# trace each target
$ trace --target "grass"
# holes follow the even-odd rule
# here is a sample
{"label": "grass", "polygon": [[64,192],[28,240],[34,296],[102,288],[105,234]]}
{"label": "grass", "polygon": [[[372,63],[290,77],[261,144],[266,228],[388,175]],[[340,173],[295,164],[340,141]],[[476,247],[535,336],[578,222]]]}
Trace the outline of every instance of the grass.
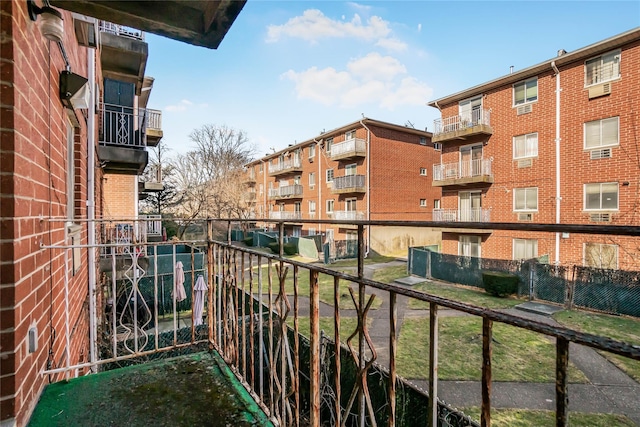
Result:
{"label": "grass", "polygon": [[[333,306],[334,302],[334,277],[324,274],[319,274],[318,280],[319,286],[320,300],[329,305]],[[348,289],[352,286],[357,299],[357,285],[340,279],[339,288],[339,309],[355,309]],[[301,270],[298,276],[298,295],[303,296],[309,296],[310,292],[309,281],[309,273],[305,270]],[[294,294],[294,284],[292,268],[289,268],[285,281],[285,291],[289,296]],[[272,292],[276,295],[279,291],[279,282],[276,268],[277,262],[272,265]],[[262,266],[263,284],[263,295],[268,293],[268,283],[267,278],[268,266]],[[373,301],[371,309],[378,309],[382,303],[382,299],[378,298]],[[254,280],[257,280],[257,273],[254,271]],[[254,291],[257,291],[257,287],[254,283]],[[365,297],[368,299],[370,295],[368,292]]]}
{"label": "grass", "polygon": [[[357,318],[351,318],[341,317],[340,322],[340,341],[345,343],[350,334],[354,332],[357,326]],[[320,317],[320,329],[332,339],[335,337],[334,328],[334,319],[329,317]],[[310,337],[310,330],[309,317],[299,317],[299,333],[307,337]],[[293,329],[293,321],[291,321],[290,325]],[[367,323],[371,323],[369,318]]]}
{"label": "grass", "polygon": [[[491,414],[491,426],[517,427],[540,426],[555,426],[555,412],[551,411],[537,410],[505,409],[492,409]],[[570,425],[574,427],[586,427],[635,426],[635,423],[625,416],[612,414],[590,413],[578,413],[574,412],[569,415]],[[469,408],[462,408],[463,412],[475,420],[480,420],[480,407],[471,407]]]}
{"label": "grass", "polygon": [[[492,309],[511,308],[523,301],[513,298],[500,298],[492,296],[480,290],[475,290],[449,285],[427,282],[412,287],[412,289],[435,295],[441,297],[458,301],[469,304]],[[385,283],[390,283],[399,278],[408,277],[406,266],[393,266],[379,269],[374,272],[373,279]],[[408,305],[409,309],[428,309],[430,303],[418,300],[410,299]]]}
{"label": "grass", "polygon": [[[398,258],[392,257],[375,254],[370,254],[370,256],[364,259],[364,264],[366,265],[370,264],[383,263],[394,261]],[[358,259],[345,259],[343,260],[338,260],[331,264],[327,266],[328,268],[345,267],[357,267],[358,263]]]}
{"label": "grass", "polygon": [[[493,348],[492,361],[494,381],[543,382],[555,382],[555,345],[543,335],[504,324],[494,323],[493,332]],[[439,320],[439,378],[443,380],[454,380],[477,381],[481,380],[482,352],[482,319],[471,317],[446,317]],[[407,378],[428,379],[429,330],[427,317],[418,319],[407,319],[403,322],[398,345],[398,373]],[[586,376],[570,363],[569,374],[569,382],[586,382]]]}
{"label": "grass", "polygon": [[[635,345],[640,345],[640,320],[616,316],[579,311],[563,311],[557,313],[552,317],[562,325],[579,331],[609,337],[613,339],[626,342]],[[637,381],[640,381],[640,361],[634,360],[603,351],[601,354]]]}

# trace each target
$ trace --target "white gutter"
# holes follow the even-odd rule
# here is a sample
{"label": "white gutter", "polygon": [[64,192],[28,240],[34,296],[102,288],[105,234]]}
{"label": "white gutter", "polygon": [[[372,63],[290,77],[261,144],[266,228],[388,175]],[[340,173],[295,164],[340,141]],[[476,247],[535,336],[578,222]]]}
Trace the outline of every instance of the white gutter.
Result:
{"label": "white gutter", "polygon": [[[366,214],[367,218],[367,222],[371,220],[370,216],[371,198],[370,170],[370,130],[364,123],[364,114],[362,119],[360,123],[367,131],[367,155],[366,160],[367,164],[366,169],[367,195],[367,210]],[[367,247],[364,256],[365,258],[368,257],[371,245],[371,233],[370,226],[367,226]]]}
{"label": "white gutter", "polygon": [[[560,225],[561,217],[561,173],[560,168],[561,164],[560,157],[560,145],[561,141],[560,132],[560,113],[561,109],[560,102],[561,85],[560,78],[560,73],[554,61],[550,62],[556,79],[556,88],[555,93],[556,97],[555,132],[555,148],[556,160],[555,164],[556,180],[556,216],[555,223]],[[560,262],[560,233],[556,231],[555,240],[555,263],[557,266]]]}
{"label": "white gutter", "polygon": [[[88,79],[90,86],[90,91],[89,104],[90,108],[87,121],[87,208],[88,230],[88,277],[89,307],[90,361],[92,364],[92,372],[96,370],[94,363],[97,361],[97,332],[96,267],[96,249],[95,198],[95,125],[96,117],[94,109],[96,96],[95,90],[96,86],[95,77],[95,49],[88,49],[87,57]],[[94,18],[94,26],[99,23]]]}

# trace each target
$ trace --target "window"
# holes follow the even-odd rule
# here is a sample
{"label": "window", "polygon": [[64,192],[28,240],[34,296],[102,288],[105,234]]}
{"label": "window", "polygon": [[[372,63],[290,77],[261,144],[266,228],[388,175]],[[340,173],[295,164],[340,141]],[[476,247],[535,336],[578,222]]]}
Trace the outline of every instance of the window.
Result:
{"label": "window", "polygon": [[441,208],[441,204],[440,199],[435,199],[434,202],[434,209],[439,209]]}
{"label": "window", "polygon": [[419,145],[426,145],[427,143],[427,138],[425,137],[420,137],[419,143],[421,144]]}
{"label": "window", "polygon": [[351,230],[349,230],[345,232],[345,236],[347,241],[357,241],[358,239],[357,231]]}
{"label": "window", "polygon": [[420,168],[420,175],[423,176],[427,176],[427,169],[425,168]]}
{"label": "window", "polygon": [[356,172],[357,164],[353,163],[355,164],[350,164],[345,166],[345,176],[349,176],[356,175]]}
{"label": "window", "polygon": [[519,159],[532,157],[536,157],[538,154],[538,133],[531,133],[529,134],[517,136],[513,138],[513,159]]}
{"label": "window", "polygon": [[619,144],[619,116],[605,119],[587,122],[584,125],[584,149],[595,149],[603,147],[614,146]]}
{"label": "window", "polygon": [[481,254],[481,240],[480,236],[459,236],[458,255],[463,256],[480,258]]}
{"label": "window", "polygon": [[333,213],[334,209],[334,200],[332,199],[326,201],[326,212],[329,214]]}
{"label": "window", "polygon": [[314,188],[315,184],[315,173],[309,173],[309,188],[312,189]]}
{"label": "window", "polygon": [[345,140],[347,140],[352,139],[356,137],[356,131],[354,130],[352,130],[345,133]]}
{"label": "window", "polygon": [[316,229],[314,228],[309,228],[308,230],[308,234],[309,236],[316,235]]}
{"label": "window", "polygon": [[584,188],[585,200],[585,210],[618,210],[618,183],[614,182],[612,183],[601,183],[585,184]]}
{"label": "window", "polygon": [[420,199],[420,207],[426,207],[427,205],[427,200],[425,199]]}
{"label": "window", "polygon": [[326,152],[329,153],[331,152],[331,148],[333,143],[333,138],[328,138],[326,141],[326,146],[325,144],[326,150]]}
{"label": "window", "polygon": [[311,218],[314,218],[316,213],[316,202],[314,201],[309,201],[309,214]]}
{"label": "window", "polygon": [[264,186],[263,184],[259,184],[259,190],[258,190],[260,195],[262,195],[264,192]]}
{"label": "window", "polygon": [[608,269],[617,269],[618,261],[618,246],[612,244],[590,243],[585,243],[584,250],[584,265],[590,267]]}
{"label": "window", "polygon": [[596,84],[619,78],[620,76],[620,51],[617,50],[595,58],[593,58],[585,62],[585,86]]}
{"label": "window", "polygon": [[537,211],[538,207],[538,202],[537,198],[538,194],[538,187],[531,187],[529,188],[518,188],[514,189],[514,211]]}
{"label": "window", "polygon": [[349,212],[354,212],[358,209],[356,209],[357,198],[348,198],[350,199],[345,199],[345,210]]}
{"label": "window", "polygon": [[263,163],[260,163],[259,166],[259,172],[262,173],[263,171],[264,166]]}
{"label": "window", "polygon": [[437,151],[442,151],[442,143],[434,143],[434,150]]}
{"label": "window", "polygon": [[333,181],[334,177],[334,173],[333,169],[327,169],[326,172],[326,182],[328,183]]}
{"label": "window", "polygon": [[328,229],[326,230],[325,239],[325,243],[328,243],[333,242],[334,238],[334,229]]}
{"label": "window", "polygon": [[308,157],[311,158],[315,157],[315,145],[311,145],[310,144],[309,149]]}
{"label": "window", "polygon": [[294,185],[299,185],[301,180],[301,175],[300,177],[299,175],[294,177]]}
{"label": "window", "polygon": [[531,102],[537,101],[538,90],[537,85],[537,78],[538,77],[514,84],[513,88],[514,104],[515,106]]}
{"label": "window", "polygon": [[538,241],[534,239],[513,239],[513,259],[516,260],[530,259],[538,257],[537,252]]}
{"label": "window", "polygon": [[301,212],[301,202],[295,202],[294,205],[294,212],[299,213]]}

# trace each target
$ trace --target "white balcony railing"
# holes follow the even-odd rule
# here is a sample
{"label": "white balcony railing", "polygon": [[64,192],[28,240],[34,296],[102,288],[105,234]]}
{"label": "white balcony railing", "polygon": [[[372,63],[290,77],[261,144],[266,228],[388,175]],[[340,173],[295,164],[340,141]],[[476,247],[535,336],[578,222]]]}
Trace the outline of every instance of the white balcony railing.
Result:
{"label": "white balcony railing", "polygon": [[485,125],[490,126],[490,110],[482,109],[474,110],[467,114],[448,117],[434,120],[434,130],[433,135],[455,131],[459,131],[479,125]]}
{"label": "white balcony railing", "polygon": [[355,188],[365,188],[365,175],[349,175],[348,176],[338,177],[334,177],[332,184],[332,188],[335,190],[343,190]]}
{"label": "white balcony railing", "polygon": [[139,215],[139,217],[146,225],[146,234],[149,236],[157,236],[162,235],[162,220],[161,215]]}
{"label": "white balcony railing", "polygon": [[143,31],[129,27],[113,23],[106,21],[100,21],[99,26],[100,31],[112,34],[137,40],[144,41],[145,37]]}
{"label": "white balcony railing", "polygon": [[270,220],[271,219],[278,220],[289,220],[302,219],[302,212],[293,211],[295,212],[287,211],[272,211],[269,215]]}
{"label": "white balcony railing", "polygon": [[288,185],[282,186],[278,188],[273,188],[269,189],[268,194],[268,198],[286,198],[291,197],[302,196],[303,190],[303,186],[298,184]]}
{"label": "white balcony railing", "polygon": [[269,173],[272,174],[280,172],[285,170],[297,168],[301,168],[302,166],[301,160],[299,156],[294,156],[293,158],[286,160],[277,162],[276,164],[269,164]]}
{"label": "white balcony railing", "polygon": [[434,209],[432,216],[433,221],[452,222],[490,222],[490,210],[481,208],[460,209]]}
{"label": "white balcony railing", "polygon": [[331,157],[333,158],[341,156],[346,154],[351,153],[359,152],[364,154],[366,147],[365,139],[353,138],[343,142],[332,145],[331,150]]}
{"label": "white balcony railing", "polygon": [[147,115],[147,128],[151,129],[162,130],[162,111],[153,109],[146,109]]}
{"label": "white balcony railing", "polygon": [[361,211],[333,211],[333,219],[338,220],[348,220],[352,221],[357,220],[366,220],[365,213]]}
{"label": "white balcony railing", "polygon": [[453,179],[469,178],[479,176],[492,176],[492,159],[474,159],[476,160],[463,161],[438,165],[434,165],[433,170],[433,181],[439,181]]}

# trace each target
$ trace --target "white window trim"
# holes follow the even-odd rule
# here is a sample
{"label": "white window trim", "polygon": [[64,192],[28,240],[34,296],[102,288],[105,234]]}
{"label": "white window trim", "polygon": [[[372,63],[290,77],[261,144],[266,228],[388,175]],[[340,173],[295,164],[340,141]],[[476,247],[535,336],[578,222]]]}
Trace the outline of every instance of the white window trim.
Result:
{"label": "white window trim", "polygon": [[420,170],[420,176],[427,176],[427,168],[421,167]]}
{"label": "white window trim", "polygon": [[[532,104],[537,102],[539,98],[539,87],[537,82],[538,80],[538,76],[517,82],[512,85],[512,108],[516,108],[523,105]],[[534,80],[536,81],[536,99],[532,101],[526,101],[526,83]],[[515,86],[521,84],[525,84],[525,98],[523,103],[516,104],[515,95]]]}
{"label": "white window trim", "polygon": [[[512,142],[513,158],[515,160],[527,159],[532,158],[537,158],[538,156],[539,141],[538,136],[538,132],[530,132],[532,133],[517,135],[512,138]],[[516,156],[516,138],[520,137],[524,137],[525,142],[525,146],[526,144],[527,137],[532,135],[536,135],[536,154],[532,155]]]}
{"label": "white window trim", "polygon": [[[539,206],[539,194],[538,187],[524,187],[522,188],[514,188],[513,195],[513,211],[516,212],[538,212]],[[526,190],[531,190],[533,189],[537,190],[536,191],[536,209],[517,209],[516,206],[516,191],[521,190],[525,191],[525,205],[526,203]]]}
{"label": "white window trim", "polygon": [[527,258],[516,258],[516,242],[525,242],[525,246],[533,242],[535,245],[535,252],[532,258],[537,258],[538,256],[538,240],[536,239],[530,239],[514,238],[512,241],[512,259],[514,260],[529,259]]}
{"label": "white window trim", "polygon": [[[620,145],[620,116],[613,116],[615,117],[610,117],[602,119],[588,121],[583,123],[583,149],[586,151],[600,150],[602,148],[615,147]],[[587,123],[600,122],[600,140],[602,143],[602,122],[606,120],[615,119],[613,118],[617,119],[617,128],[618,132],[617,137],[617,142],[613,144],[601,145],[603,144],[593,147],[587,147]]]}
{"label": "white window trim", "polygon": [[[622,62],[622,55],[620,49],[616,49],[611,51],[603,53],[599,55],[589,58],[584,61],[584,87],[586,88],[599,85],[608,82],[619,80],[621,79],[620,65]],[[619,56],[618,67],[618,76],[605,80],[600,81],[595,83],[588,84],[587,79],[587,64],[588,62],[598,58],[601,58],[606,55],[611,54],[615,54],[616,52]]]}
{"label": "white window trim", "polygon": [[315,145],[310,145],[308,151],[308,158],[310,158],[310,159],[315,157]]}
{"label": "white window trim", "polygon": [[[619,246],[615,244],[611,244],[594,242],[584,242],[583,245],[583,266],[591,267],[591,266],[587,266],[586,255],[586,249],[587,245],[598,245],[602,247],[603,246],[610,246],[615,248],[615,258],[616,264],[614,268],[612,269],[618,269],[619,267]],[[592,267],[593,268],[602,268],[601,266],[599,267]]]}
{"label": "white window trim", "polygon": [[309,175],[309,189],[314,189],[315,185],[315,172],[310,172]]}
{"label": "white window trim", "polygon": [[[335,177],[334,173],[334,169],[332,168],[325,170],[325,179],[327,183],[333,182],[333,181]],[[330,170],[332,175],[331,180],[329,180],[329,174]]]}
{"label": "white window trim", "polygon": [[[619,210],[620,196],[620,190],[618,182],[602,182],[604,183],[587,183],[583,185],[583,207],[584,211],[589,212],[613,212]],[[616,208],[599,208],[593,209],[587,208],[587,198],[586,185],[594,185],[599,184],[600,186],[600,194],[602,198],[602,191],[601,186],[604,184],[617,184],[617,204]]]}
{"label": "white window trim", "polygon": [[[326,212],[327,214],[331,214],[334,212],[335,206],[335,200],[333,199],[328,199],[330,200],[326,200],[325,209],[326,207]],[[329,205],[331,201],[331,210],[329,209]]]}
{"label": "white window trim", "polygon": [[420,199],[419,205],[421,206],[419,207],[427,207],[427,200],[425,199]]}

